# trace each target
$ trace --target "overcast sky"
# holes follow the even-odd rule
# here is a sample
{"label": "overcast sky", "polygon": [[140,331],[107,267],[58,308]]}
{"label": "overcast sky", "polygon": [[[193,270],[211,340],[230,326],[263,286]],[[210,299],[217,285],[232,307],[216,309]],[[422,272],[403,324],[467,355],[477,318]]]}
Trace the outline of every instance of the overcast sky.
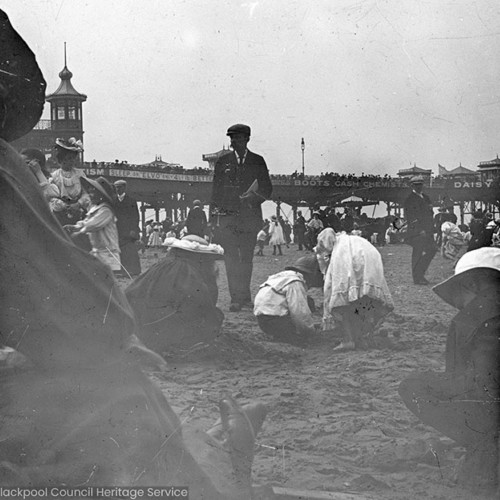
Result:
{"label": "overcast sky", "polygon": [[228,126],[241,121],[253,127],[249,148],[265,157],[271,173],[289,173],[302,170],[300,140],[305,139],[305,172],[312,174],[329,171],[364,173],[392,173],[415,164],[436,171],[438,162],[450,169],[461,164],[474,169],[478,162],[495,158],[500,151],[500,2],[496,0],[259,0],[4,0],[0,3],[16,28],[36,54],[51,93],[60,85],[58,74],[64,65],[63,46],[67,42],[68,65],[75,88],[89,97],[84,104],[85,154],[87,160],[112,161],[116,158],[142,164],[160,154],[164,160],[188,167],[207,166],[200,157],[228,145],[225,133]]}

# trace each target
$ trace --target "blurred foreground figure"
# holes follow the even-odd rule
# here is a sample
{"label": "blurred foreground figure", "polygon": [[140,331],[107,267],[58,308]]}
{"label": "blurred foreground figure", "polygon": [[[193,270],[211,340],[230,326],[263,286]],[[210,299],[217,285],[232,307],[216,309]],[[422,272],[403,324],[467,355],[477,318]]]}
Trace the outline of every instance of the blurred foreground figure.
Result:
{"label": "blurred foreground figure", "polygon": [[177,347],[188,348],[199,342],[210,342],[219,333],[224,317],[222,311],[216,307],[218,292],[216,277],[216,259],[223,257],[223,249],[219,245],[209,244],[204,238],[194,235],[187,235],[180,240],[175,238],[167,238],[163,244],[170,248],[168,255],[132,282],[125,291],[127,297],[134,311],[138,324],[139,336],[146,346],[161,354]]}
{"label": "blurred foreground figure", "polygon": [[[181,424],[162,393],[140,369],[140,363],[161,364],[161,358],[144,347],[134,336],[134,319],[129,305],[114,280],[111,269],[96,258],[74,245],[50,211],[37,181],[23,159],[7,142],[25,134],[37,123],[43,109],[45,83],[32,52],[13,29],[5,13],[0,10],[0,300],[2,307],[0,318],[1,350],[0,379],[0,485],[5,486],[127,486],[188,485],[192,499],[250,499],[250,471],[254,448],[253,440],[266,413],[262,405],[254,405],[246,412],[225,396],[221,401],[223,440],[217,448],[217,439],[203,434],[190,438],[189,449],[182,435]],[[208,465],[203,455],[196,462],[192,453],[201,453],[211,438],[211,460]]]}
{"label": "blurred foreground figure", "polygon": [[467,449],[458,477],[458,483],[474,490],[494,491],[498,486],[498,443],[500,419],[499,377],[500,343],[500,248],[482,248],[466,253],[457,263],[454,276],[434,287],[435,291],[443,300],[460,310],[451,322],[446,345],[446,369],[444,373],[427,372],[414,374],[400,384],[399,392],[406,405],[422,422],[433,427]]}
{"label": "blurred foreground figure", "polygon": [[324,305],[323,330],[333,329],[337,321],[342,326],[343,342],[334,350],[350,350],[366,347],[366,343],[381,319],[395,307],[385,279],[381,256],[377,249],[365,239],[359,236],[336,232],[330,228],[326,228],[318,236],[317,244],[314,249],[317,256],[320,268],[324,275]]}

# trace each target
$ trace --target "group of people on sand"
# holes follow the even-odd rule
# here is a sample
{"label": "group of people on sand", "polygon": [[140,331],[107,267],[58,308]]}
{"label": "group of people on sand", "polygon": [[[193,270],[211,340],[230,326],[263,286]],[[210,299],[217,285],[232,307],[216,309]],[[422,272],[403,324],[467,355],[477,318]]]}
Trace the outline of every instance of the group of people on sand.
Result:
{"label": "group of people on sand", "polygon": [[[378,321],[393,308],[378,250],[365,239],[329,228],[320,231],[313,252],[265,280],[253,300],[250,289],[255,241],[262,222],[261,203],[271,195],[272,187],[264,158],[248,150],[250,127],[239,123],[228,128],[232,149],[215,164],[211,210],[214,242],[194,234],[164,240],[170,250],[165,259],[134,279],[123,292],[117,284],[113,270],[121,269],[122,246],[114,197],[123,202],[125,183],[114,187],[104,178],[88,179],[63,166],[82,149],[78,141],[59,140],[61,171],[50,179],[33,164],[28,151],[23,158],[9,143],[30,131],[41,116],[45,98],[45,81],[32,52],[11,25],[6,13],[0,10],[0,297],[4,311],[0,317],[1,348],[0,413],[0,482],[3,486],[106,485],[126,486],[187,485],[192,499],[219,500],[271,499],[275,496],[269,488],[256,493],[250,478],[256,438],[267,412],[263,404],[240,405],[227,393],[219,399],[220,422],[207,432],[183,426],[162,392],[143,370],[166,368],[162,354],[172,346],[216,337],[225,316],[217,306],[216,260],[223,256],[231,300],[229,312],[252,309],[262,330],[277,340],[304,339],[316,334],[306,289],[313,286],[323,287],[324,305],[323,330],[339,324],[344,335],[340,350],[362,348]],[[499,348],[500,248],[487,247],[469,251],[457,263],[454,276],[434,288],[437,295],[459,310],[450,327],[446,347],[446,372],[414,374],[400,384],[400,395],[413,414],[466,447],[461,484],[490,491],[498,487]],[[427,233],[415,225],[414,277],[423,278],[421,258],[427,253]],[[133,226],[124,245],[139,237]]]}
{"label": "group of people on sand", "polygon": [[88,178],[80,167],[80,156],[83,151],[83,146],[81,142],[72,137],[68,139],[57,138],[54,147],[54,157],[59,167],[49,174],[45,167],[45,155],[38,149],[29,148],[21,151],[22,156],[35,178],[52,213],[80,248],[88,251],[107,265],[118,275],[137,276],[141,270],[137,244],[139,240],[139,213],[136,201],[126,193],[127,184],[126,180],[118,180],[112,185],[104,176],[96,179]]}

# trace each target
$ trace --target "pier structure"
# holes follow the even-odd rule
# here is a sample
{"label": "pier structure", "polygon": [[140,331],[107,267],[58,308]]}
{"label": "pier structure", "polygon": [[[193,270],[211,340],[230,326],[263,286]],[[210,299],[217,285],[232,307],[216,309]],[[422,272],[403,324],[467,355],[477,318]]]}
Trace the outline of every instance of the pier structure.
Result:
{"label": "pier structure", "polygon": [[[149,166],[130,166],[126,164],[106,164],[94,165],[86,163],[84,172],[90,177],[104,176],[112,182],[122,178],[127,181],[129,194],[141,202],[143,218],[147,208],[154,208],[158,221],[160,210],[164,209],[167,216],[174,222],[185,218],[187,211],[195,199],[201,200],[204,205],[209,205],[212,187],[212,173],[209,169],[177,170],[173,172],[166,169],[156,169]],[[279,211],[280,204],[286,204],[292,207],[294,215],[299,208],[309,208],[312,212],[314,205],[342,207],[342,200],[352,195],[361,199],[364,205],[386,203],[388,214],[400,215],[402,205],[410,190],[408,178],[384,178],[336,175],[332,174],[321,177],[315,176],[306,176],[299,178],[283,175],[271,175],[273,187],[272,201],[276,203]],[[498,215],[500,207],[499,177],[482,178],[478,176],[473,179],[445,178],[435,179],[425,187],[425,191],[430,197],[435,207],[441,206],[446,203],[450,206],[459,207],[462,221],[468,213],[480,207]]]}

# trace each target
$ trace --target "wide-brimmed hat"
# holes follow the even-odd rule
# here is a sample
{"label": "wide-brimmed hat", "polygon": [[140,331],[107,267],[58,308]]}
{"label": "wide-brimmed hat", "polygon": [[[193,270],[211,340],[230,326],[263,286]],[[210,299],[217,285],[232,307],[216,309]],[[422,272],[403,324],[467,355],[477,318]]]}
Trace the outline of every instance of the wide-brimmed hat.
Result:
{"label": "wide-brimmed hat", "polygon": [[81,177],[80,179],[82,183],[84,188],[90,186],[94,188],[100,192],[104,196],[106,200],[112,203],[113,201],[114,188],[108,180],[103,177],[98,177],[96,180],[85,177]]}
{"label": "wide-brimmed hat", "polygon": [[423,176],[419,175],[417,175],[410,178],[410,183],[413,184],[422,184],[424,183],[424,179]]}
{"label": "wide-brimmed hat", "polygon": [[215,256],[222,256],[224,252],[223,248],[216,244],[209,244],[205,239],[195,235],[186,235],[181,239],[173,238],[166,238],[163,243],[163,246],[165,246],[194,253],[197,253]]}
{"label": "wide-brimmed hat", "polygon": [[460,308],[463,290],[476,274],[483,273],[485,278],[492,277],[500,282],[500,248],[490,247],[484,247],[465,253],[457,263],[455,267],[455,274],[451,277],[439,284],[433,287],[433,291],[444,300],[451,305],[455,307]]}
{"label": "wide-brimmed hat", "polygon": [[68,151],[77,152],[75,153],[83,152],[83,145],[81,141],[73,137],[72,137],[68,139],[60,138],[56,138],[55,142],[56,146],[57,146]]}
{"label": "wide-brimmed hat", "polygon": [[3,105],[3,116],[0,122],[0,137],[8,141],[12,141],[27,134],[37,123],[42,113],[45,101],[45,95],[46,83],[33,53],[18,33],[13,28],[5,12],[0,9],[0,101]]}
{"label": "wide-brimmed hat", "polygon": [[300,257],[296,262],[291,265],[285,267],[285,270],[291,270],[299,272],[303,274],[307,274],[309,278],[310,285],[316,287],[323,287],[323,276],[320,270],[318,262],[315,254],[310,254],[305,256]]}

